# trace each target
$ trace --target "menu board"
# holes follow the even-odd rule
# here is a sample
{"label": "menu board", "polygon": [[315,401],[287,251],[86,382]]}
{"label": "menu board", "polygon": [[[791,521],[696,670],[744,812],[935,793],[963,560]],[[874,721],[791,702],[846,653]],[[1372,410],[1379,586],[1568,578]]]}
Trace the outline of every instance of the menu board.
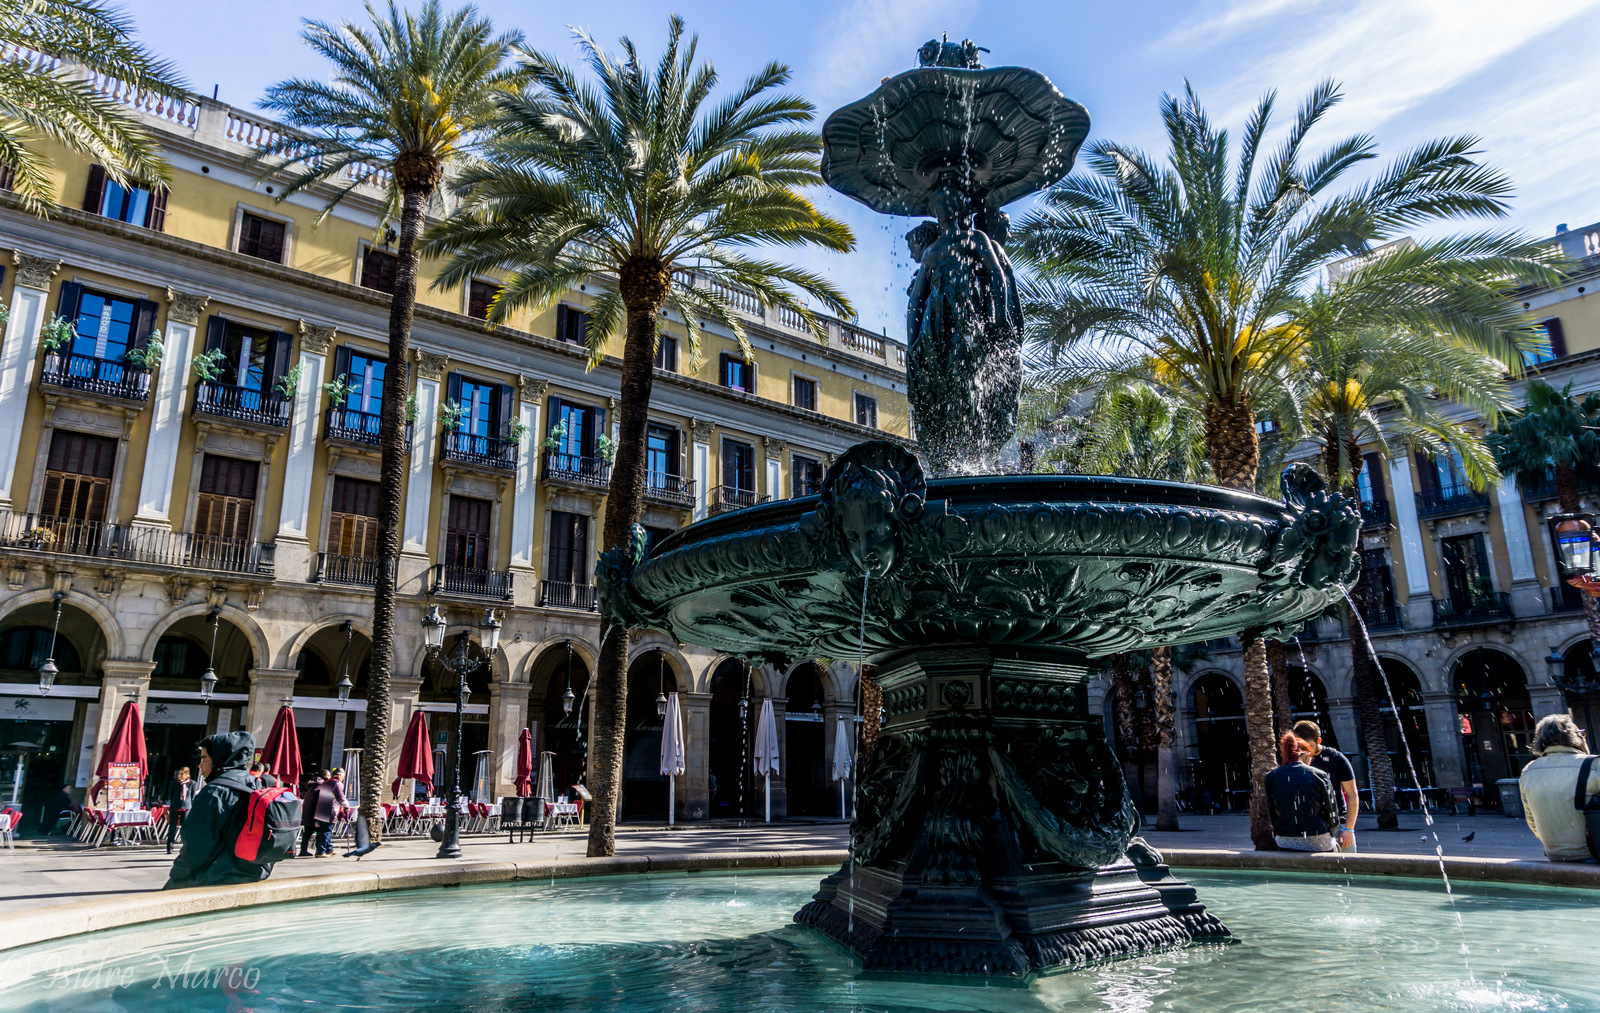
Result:
{"label": "menu board", "polygon": [[137,810],[141,808],[142,790],[140,771],[138,764],[112,764],[107,765],[108,773],[106,795],[107,800],[106,809],[115,812]]}

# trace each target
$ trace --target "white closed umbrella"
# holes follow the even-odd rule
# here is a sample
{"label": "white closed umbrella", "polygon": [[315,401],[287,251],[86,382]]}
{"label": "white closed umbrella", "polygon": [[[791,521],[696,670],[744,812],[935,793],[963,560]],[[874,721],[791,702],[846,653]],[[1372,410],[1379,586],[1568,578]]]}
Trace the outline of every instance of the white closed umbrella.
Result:
{"label": "white closed umbrella", "polygon": [[770,779],[772,774],[779,773],[779,745],[774,712],[771,699],[764,698],[756,732],[754,752],[754,771],[764,777],[765,797],[765,820],[770,823],[771,811]]}
{"label": "white closed umbrella", "polygon": [[845,781],[850,777],[853,763],[851,726],[853,722],[851,717],[840,716],[836,724],[836,734],[832,766],[832,778],[839,783],[841,814],[841,818],[846,818],[846,788]]}
{"label": "white closed umbrella", "polygon": [[677,693],[667,695],[660,754],[660,772],[668,778],[669,792],[668,822],[671,827],[675,821],[675,778],[685,772],[685,752],[679,701]]}

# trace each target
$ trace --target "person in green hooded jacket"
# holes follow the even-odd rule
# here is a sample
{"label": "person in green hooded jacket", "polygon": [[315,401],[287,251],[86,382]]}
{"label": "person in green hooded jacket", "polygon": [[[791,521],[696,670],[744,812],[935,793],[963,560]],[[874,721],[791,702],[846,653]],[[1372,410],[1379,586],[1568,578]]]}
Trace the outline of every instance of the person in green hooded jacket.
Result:
{"label": "person in green hooded jacket", "polygon": [[213,735],[201,741],[200,769],[205,785],[195,797],[184,822],[182,846],[163,889],[259,882],[270,876],[271,866],[240,862],[233,855],[233,846],[242,828],[244,808],[250,793],[261,785],[247,773],[257,747],[253,735],[244,730]]}

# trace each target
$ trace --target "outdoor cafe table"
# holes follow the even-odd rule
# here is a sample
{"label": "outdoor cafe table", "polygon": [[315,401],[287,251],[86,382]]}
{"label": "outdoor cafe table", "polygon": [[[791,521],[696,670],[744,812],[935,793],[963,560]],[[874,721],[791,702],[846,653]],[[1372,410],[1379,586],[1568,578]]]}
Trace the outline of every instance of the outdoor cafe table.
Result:
{"label": "outdoor cafe table", "polygon": [[147,825],[151,820],[151,810],[139,809],[137,810],[103,811],[107,825],[114,827],[124,825]]}

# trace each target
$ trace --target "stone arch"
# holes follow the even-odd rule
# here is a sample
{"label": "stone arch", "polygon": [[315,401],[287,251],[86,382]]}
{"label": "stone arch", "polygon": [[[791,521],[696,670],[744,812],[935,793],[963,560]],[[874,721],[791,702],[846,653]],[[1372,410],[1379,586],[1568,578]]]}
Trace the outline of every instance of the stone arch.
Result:
{"label": "stone arch", "polygon": [[665,638],[657,640],[647,639],[631,648],[627,662],[629,670],[640,659],[651,653],[659,653],[665,656],[668,669],[683,693],[693,692],[694,679],[693,668],[676,643]]}
{"label": "stone arch", "polygon": [[299,656],[316,634],[327,628],[341,626],[347,621],[351,622],[355,631],[371,641],[373,634],[369,617],[353,613],[343,613],[324,616],[305,626],[286,642],[283,654],[275,667],[286,668],[294,667]]}
{"label": "stone arch", "polygon": [[[220,617],[244,634],[251,647],[257,667],[267,667],[267,662],[275,656],[265,632],[248,612],[226,603],[221,606]],[[185,604],[174,609],[161,618],[148,632],[137,660],[153,662],[156,646],[161,638],[173,625],[185,618],[205,615],[213,608],[208,602]]]}
{"label": "stone arch", "polygon": [[[697,691],[707,693],[712,691],[711,682],[722,665],[731,660],[743,663],[747,660],[739,655],[728,653],[714,655],[701,671],[700,686]],[[750,661],[751,697],[757,699],[769,695],[776,697],[778,694],[772,693],[770,687],[776,680],[768,678],[766,665]]]}
{"label": "stone arch", "polygon": [[[510,679],[511,667],[507,654],[504,649],[496,651],[489,659],[489,682],[494,683],[504,683]],[[420,641],[413,655],[414,661],[407,674],[422,675],[429,657],[427,646]],[[454,638],[463,634],[471,635],[477,628],[471,624],[452,624],[447,626],[444,635],[444,641],[447,648],[454,643]]]}
{"label": "stone arch", "polygon": [[[124,660],[126,647],[121,625],[114,614],[95,596],[74,592],[64,598],[63,607],[75,608],[90,617],[98,627],[105,642],[107,660]],[[53,588],[40,588],[10,596],[0,606],[0,623],[19,610],[35,604],[52,604],[54,592]],[[84,660],[86,665],[95,663],[86,656]],[[149,660],[148,653],[142,660]]]}
{"label": "stone arch", "polygon": [[539,641],[526,651],[517,669],[515,683],[532,686],[534,672],[539,668],[545,658],[554,650],[564,651],[569,642],[572,646],[575,660],[580,660],[591,673],[596,670],[598,659],[598,647],[585,638],[573,636],[551,635]]}
{"label": "stone arch", "polygon": [[826,694],[834,701],[842,705],[854,705],[859,682],[854,664],[835,661],[834,663],[821,670]]}

